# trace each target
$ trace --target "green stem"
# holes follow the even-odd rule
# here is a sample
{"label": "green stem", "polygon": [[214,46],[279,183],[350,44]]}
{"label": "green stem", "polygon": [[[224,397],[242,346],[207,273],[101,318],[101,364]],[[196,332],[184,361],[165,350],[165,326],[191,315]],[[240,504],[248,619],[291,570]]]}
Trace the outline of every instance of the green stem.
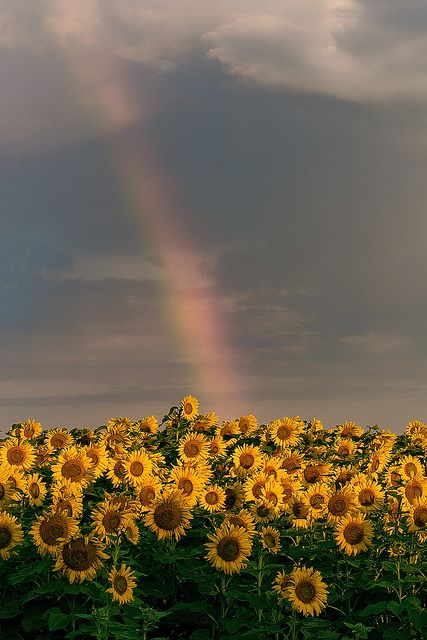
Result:
{"label": "green stem", "polygon": [[[263,568],[263,552],[261,546],[259,548],[259,552],[257,566],[257,573],[258,571],[257,580],[258,596],[261,597],[262,595]],[[257,612],[258,622],[261,623],[262,619],[263,611],[262,607],[258,608],[257,606]]]}

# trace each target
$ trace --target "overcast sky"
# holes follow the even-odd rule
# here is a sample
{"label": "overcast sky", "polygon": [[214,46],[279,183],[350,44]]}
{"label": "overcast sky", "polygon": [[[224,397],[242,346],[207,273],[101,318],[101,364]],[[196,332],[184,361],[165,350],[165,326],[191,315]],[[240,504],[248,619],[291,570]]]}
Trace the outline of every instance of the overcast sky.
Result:
{"label": "overcast sky", "polygon": [[287,415],[322,419],[327,427],[352,419],[363,426],[377,423],[400,433],[410,419],[427,420],[427,210],[427,2],[419,0],[119,0],[0,0],[0,429],[31,417],[48,426],[97,426],[112,417],[162,416],[187,393],[200,398],[200,412],[215,411],[225,420],[252,412],[263,422]]}

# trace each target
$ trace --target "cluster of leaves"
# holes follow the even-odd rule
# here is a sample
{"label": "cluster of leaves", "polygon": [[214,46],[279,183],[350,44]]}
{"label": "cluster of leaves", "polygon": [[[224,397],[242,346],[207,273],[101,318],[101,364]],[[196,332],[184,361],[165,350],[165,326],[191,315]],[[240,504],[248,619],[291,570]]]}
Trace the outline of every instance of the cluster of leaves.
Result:
{"label": "cluster of leaves", "polygon": [[[205,455],[193,467],[211,471],[207,483],[224,488],[242,485],[262,471],[269,461],[279,462],[279,476],[295,483],[294,500],[305,500],[311,484],[303,470],[319,467],[325,474],[323,480],[331,495],[355,480],[373,483],[382,493],[374,509],[362,512],[372,525],[373,536],[366,548],[351,554],[339,545],[327,510],[319,517],[295,517],[291,501],[285,501],[266,517],[257,516],[258,499],[247,496],[210,513],[198,500],[191,508],[192,522],[183,535],[164,539],[147,526],[146,515],[150,508],[136,509],[133,520],[138,530],[137,544],[131,544],[122,531],[103,540],[108,557],[94,577],[71,583],[66,574],[54,569],[55,554],[42,554],[29,531],[39,516],[55,509],[51,489],[58,480],[52,468],[66,448],[48,448],[49,430],[27,438],[22,435],[23,424],[15,424],[0,444],[3,459],[9,441],[30,445],[37,456],[30,469],[8,469],[10,483],[15,476],[15,488],[1,504],[1,513],[15,516],[24,534],[22,542],[5,558],[0,558],[0,636],[13,640],[86,640],[93,637],[99,640],[164,640],[168,639],[217,640],[246,639],[397,640],[403,637],[420,640],[427,636],[427,559],[426,555],[427,523],[414,522],[414,505],[425,505],[427,427],[418,421],[411,422],[400,437],[376,426],[363,430],[350,423],[325,430],[319,420],[304,421],[296,417],[259,426],[252,415],[220,424],[213,414],[186,416],[181,402],[165,415],[159,429],[141,431],[142,420],[116,419],[96,430],[71,429],[73,445],[83,450],[100,441],[106,446],[110,471],[117,460],[125,461],[131,453],[143,451],[154,458],[153,472],[165,488],[171,484],[171,470],[190,462],[182,454],[182,444],[193,434],[200,434],[208,441],[221,437],[225,449],[218,455]],[[244,513],[254,525],[251,535],[251,553],[238,571],[222,571],[207,560],[207,537],[217,531],[227,517]],[[279,597],[272,587],[280,571],[289,576],[295,566],[315,567],[328,587],[327,602],[320,616],[301,614],[289,599]],[[84,487],[79,529],[81,536],[93,533],[93,512],[107,497],[126,497],[131,505],[138,501],[138,485],[127,477],[111,479],[105,470]],[[110,568],[124,562],[138,581],[129,601],[121,605],[106,590]],[[34,504],[23,480],[36,472],[48,489],[42,504]],[[242,477],[236,464],[236,451],[259,452],[258,468]],[[287,420],[295,426],[295,438],[281,444],[271,435]],[[273,526],[281,542],[273,551],[263,544],[262,531],[268,525]],[[416,470],[405,475],[404,462],[415,460]],[[416,480],[416,499],[410,493]],[[122,443],[117,435],[124,432]]]}

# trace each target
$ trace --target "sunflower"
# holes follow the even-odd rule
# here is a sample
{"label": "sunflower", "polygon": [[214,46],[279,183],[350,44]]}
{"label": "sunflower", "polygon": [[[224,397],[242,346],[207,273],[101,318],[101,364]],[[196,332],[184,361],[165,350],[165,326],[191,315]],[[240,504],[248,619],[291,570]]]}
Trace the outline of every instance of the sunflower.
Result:
{"label": "sunflower", "polygon": [[208,455],[211,458],[218,458],[226,454],[227,444],[221,436],[215,436],[209,440],[209,444]]}
{"label": "sunflower", "polygon": [[214,513],[223,510],[225,505],[226,495],[224,489],[218,485],[209,485],[202,491],[199,497],[199,502],[200,506],[207,510],[211,513]]}
{"label": "sunflower", "polygon": [[285,597],[291,602],[293,609],[301,613],[305,616],[313,615],[318,616],[325,607],[327,602],[328,588],[327,584],[323,582],[321,573],[312,568],[300,567],[296,567],[291,572],[289,576],[289,584],[284,590]]}
{"label": "sunflower", "polygon": [[316,434],[324,430],[324,426],[322,421],[313,417],[309,422],[308,425],[308,430],[313,433]]}
{"label": "sunflower", "polygon": [[336,453],[336,457],[339,459],[343,459],[351,457],[355,453],[356,449],[356,444],[351,440],[347,438],[337,438],[334,444],[334,449]]}
{"label": "sunflower", "polygon": [[155,434],[158,430],[158,421],[156,417],[152,415],[153,416],[148,416],[136,422],[136,425],[139,431],[142,433],[150,435]]}
{"label": "sunflower", "polygon": [[192,507],[196,504],[198,497],[203,489],[205,483],[200,477],[194,468],[183,465],[179,465],[172,468],[170,475],[170,480],[174,489],[182,491],[189,506]]}
{"label": "sunflower", "polygon": [[289,476],[280,478],[280,480],[282,491],[282,499],[284,503],[288,503],[296,493],[302,489],[302,485],[300,481],[296,478]]}
{"label": "sunflower", "polygon": [[414,431],[421,430],[425,431],[427,435],[427,426],[424,422],[417,420],[411,420],[407,425],[405,429],[405,435],[411,435]]}
{"label": "sunflower", "polygon": [[16,517],[5,512],[0,512],[0,555],[3,560],[7,560],[12,554],[16,554],[16,552],[11,550],[23,543],[24,535],[21,525],[17,521]]}
{"label": "sunflower", "polygon": [[309,507],[302,493],[298,492],[299,493],[295,493],[286,506],[286,511],[291,524],[295,528],[300,529],[309,527],[310,523],[308,519],[310,511]]}
{"label": "sunflower", "polygon": [[223,526],[216,530],[214,534],[207,535],[210,542],[205,544],[208,551],[206,558],[213,566],[216,569],[224,572],[229,575],[240,572],[245,567],[253,546],[250,538],[243,528],[232,525],[225,527]]}
{"label": "sunflower", "polygon": [[398,488],[399,493],[401,494],[404,500],[408,505],[412,505],[415,499],[427,496],[427,479],[422,476],[417,477],[413,477],[402,486]]}
{"label": "sunflower", "polygon": [[341,489],[334,492],[330,492],[327,503],[328,517],[328,523],[334,524],[342,518],[355,511],[356,507],[356,497],[352,488],[346,485]]}
{"label": "sunflower", "polygon": [[407,455],[400,459],[399,469],[404,479],[405,480],[409,480],[417,476],[422,476],[424,471],[421,462],[418,457]]}
{"label": "sunflower", "polygon": [[412,444],[419,446],[426,450],[427,446],[427,427],[421,428],[422,427],[415,429],[408,435]]}
{"label": "sunflower", "polygon": [[110,420],[106,431],[103,435],[101,441],[105,446],[110,454],[112,454],[114,457],[125,456],[127,451],[131,445],[130,429],[132,428],[132,421],[128,418],[115,418],[117,419]]}
{"label": "sunflower", "polygon": [[130,519],[124,524],[123,532],[126,537],[127,541],[134,545],[137,545],[140,537],[138,528],[135,522]]}
{"label": "sunflower", "polygon": [[277,574],[272,584],[272,589],[276,594],[279,602],[283,602],[286,598],[285,589],[292,584],[289,576],[283,571],[277,572]]}
{"label": "sunflower", "polygon": [[193,418],[198,415],[199,405],[199,401],[193,396],[189,395],[184,397],[181,401],[180,405],[182,412],[182,417],[187,420],[191,420]]}
{"label": "sunflower", "polygon": [[388,447],[383,447],[373,453],[369,462],[368,467],[364,470],[375,477],[383,471],[389,462],[391,458],[391,454]]}
{"label": "sunflower", "polygon": [[390,487],[396,488],[402,485],[403,481],[403,477],[398,465],[389,466],[385,475],[385,480]]}
{"label": "sunflower", "polygon": [[105,445],[99,443],[99,444],[94,443],[84,448],[85,453],[91,460],[91,471],[94,479],[99,478],[108,468],[109,464],[109,460],[107,451]]}
{"label": "sunflower", "polygon": [[104,543],[108,546],[118,537],[123,530],[130,516],[130,511],[124,511],[120,508],[120,504],[113,504],[108,501],[102,501],[93,512],[91,516],[94,526],[94,531]]}
{"label": "sunflower", "polygon": [[296,446],[299,442],[299,436],[301,435],[303,428],[303,423],[289,417],[285,417],[282,419],[276,419],[269,423],[268,428],[269,437],[276,445],[282,448]]}
{"label": "sunflower", "polygon": [[226,496],[225,501],[225,506],[226,510],[230,511],[234,509],[241,509],[245,501],[245,496],[244,489],[241,483],[236,482],[224,488]]}
{"label": "sunflower", "polygon": [[261,471],[264,475],[271,479],[279,480],[286,475],[283,469],[281,469],[281,461],[279,457],[275,456],[269,456],[264,459],[264,465]]}
{"label": "sunflower", "polygon": [[93,535],[85,536],[79,534],[70,540],[60,545],[56,552],[56,561],[53,571],[60,571],[67,576],[70,583],[77,582],[82,582],[87,579],[92,580],[95,578],[97,571],[103,567],[102,560],[108,559],[109,556],[105,553],[101,544]]}
{"label": "sunflower", "polygon": [[291,451],[287,452],[283,452],[284,455],[278,456],[281,461],[281,469],[285,470],[286,474],[292,475],[296,473],[304,464],[304,460],[303,455],[295,451]]}
{"label": "sunflower", "polygon": [[179,540],[181,536],[185,536],[185,529],[189,528],[189,524],[192,517],[189,507],[184,495],[181,491],[174,491],[167,488],[163,492],[152,504],[144,517],[145,524],[150,530],[156,534],[159,540],[175,538],[175,540]]}
{"label": "sunflower", "polygon": [[223,421],[222,425],[217,430],[216,435],[222,436],[238,435],[240,431],[239,430],[239,424],[237,420],[231,420],[229,421]]}
{"label": "sunflower", "polygon": [[349,514],[338,522],[335,528],[335,536],[338,547],[344,551],[348,555],[355,555],[361,551],[366,551],[372,543],[373,531],[373,525],[371,521],[365,519],[365,515],[355,515]]}
{"label": "sunflower", "polygon": [[367,478],[351,484],[355,492],[357,508],[364,512],[369,512],[378,510],[383,506],[385,495],[381,485],[374,481]]}
{"label": "sunflower", "polygon": [[8,474],[4,469],[0,469],[0,511],[4,509],[4,508],[13,498],[14,494],[14,490],[10,481],[9,480]]}
{"label": "sunflower", "polygon": [[239,512],[239,513],[227,515],[223,523],[223,526],[231,526],[231,525],[243,528],[247,534],[251,537],[255,534],[256,529],[254,516],[248,510],[244,509]]}
{"label": "sunflower", "polygon": [[113,601],[117,601],[120,605],[134,601],[133,600],[133,590],[136,586],[136,582],[132,570],[123,563],[119,569],[113,568],[108,575],[108,579],[111,586],[105,591],[112,594]]}
{"label": "sunflower", "polygon": [[92,478],[92,474],[90,470],[91,466],[91,459],[86,454],[83,448],[75,446],[71,446],[64,450],[59,456],[56,464],[52,465],[53,478],[57,481],[64,479],[68,479],[72,483],[78,484],[84,487],[88,485]]}
{"label": "sunflower", "polygon": [[267,502],[279,512],[283,506],[284,502],[283,499],[282,486],[280,482],[272,478],[266,481],[263,487],[261,487],[260,492],[259,498]]}
{"label": "sunflower", "polygon": [[124,463],[124,459],[122,457],[114,458],[116,457],[110,458],[108,470],[106,476],[112,483],[115,488],[123,487],[125,483],[126,472],[126,468]]}
{"label": "sunflower", "polygon": [[250,506],[250,511],[254,518],[257,523],[267,523],[273,520],[277,519],[280,514],[279,510],[275,507],[268,501],[264,499],[258,499],[255,503]]}
{"label": "sunflower", "polygon": [[73,438],[66,428],[57,428],[52,430],[48,430],[46,433],[46,443],[50,451],[62,449],[73,445]]}
{"label": "sunflower", "polygon": [[35,461],[34,447],[30,443],[26,442],[19,443],[17,439],[11,437],[0,450],[0,465],[10,473],[15,470],[28,471],[31,469]]}
{"label": "sunflower", "polygon": [[261,539],[261,543],[264,549],[266,549],[271,553],[275,554],[279,552],[281,548],[280,543],[280,534],[278,530],[270,526],[262,528],[260,533]]}
{"label": "sunflower", "polygon": [[261,490],[264,486],[267,481],[267,476],[263,473],[255,476],[250,477],[246,480],[244,485],[245,497],[246,502],[253,502],[261,497]]}
{"label": "sunflower", "polygon": [[180,457],[184,462],[199,459],[203,459],[207,457],[209,453],[209,441],[200,433],[189,431],[184,438],[182,438],[178,447],[178,452]]}
{"label": "sunflower", "polygon": [[62,512],[58,511],[56,512],[52,511],[47,513],[42,514],[33,525],[30,531],[39,553],[42,555],[49,553],[54,554],[62,543],[69,540],[78,533],[78,521],[73,517],[69,516]]}
{"label": "sunflower", "polygon": [[27,479],[27,495],[29,502],[30,506],[40,506],[43,502],[47,492],[46,484],[43,482],[42,477],[38,474],[31,474]]}
{"label": "sunflower", "polygon": [[22,434],[25,439],[29,439],[36,438],[42,433],[42,424],[32,419],[30,419],[25,422],[21,424]]}
{"label": "sunflower", "polygon": [[333,479],[335,483],[336,488],[339,489],[350,482],[353,479],[357,472],[357,467],[350,465],[345,465],[338,468],[336,472],[331,476],[331,480]]}
{"label": "sunflower", "polygon": [[146,511],[160,494],[162,489],[162,483],[157,477],[150,475],[145,475],[141,477],[141,481],[136,491],[137,499],[137,503],[140,511]]}
{"label": "sunflower", "polygon": [[115,433],[119,429],[123,434],[132,429],[133,425],[133,420],[128,417],[116,417],[118,418],[113,418],[108,421],[107,430],[108,432]]}
{"label": "sunflower", "polygon": [[409,513],[407,517],[407,522],[409,526],[409,531],[413,531],[425,533],[427,534],[427,500],[424,496],[424,498],[418,498],[414,499],[414,500]]}
{"label": "sunflower", "polygon": [[234,473],[240,477],[245,478],[245,477],[254,473],[263,465],[263,455],[261,452],[259,447],[250,445],[242,445],[244,446],[239,446],[234,450],[232,459],[234,466]]}
{"label": "sunflower", "polygon": [[[13,469],[15,470],[10,471],[7,479],[11,487],[14,492],[13,499],[20,499],[19,492],[26,493],[27,489],[27,476],[18,468]],[[6,473],[8,473],[6,466],[5,468]]]}
{"label": "sunflower", "polygon": [[309,509],[307,516],[311,520],[316,520],[324,515],[327,510],[328,500],[330,496],[330,491],[328,485],[325,483],[317,483],[310,486],[303,497]]}
{"label": "sunflower", "polygon": [[364,431],[361,427],[356,425],[353,421],[345,421],[340,427],[339,432],[340,436],[347,438],[352,437],[359,437],[363,435]]}
{"label": "sunflower", "polygon": [[241,416],[238,421],[238,425],[240,434],[246,437],[250,435],[256,430],[258,426],[258,422],[256,417],[252,414],[249,415]]}
{"label": "sunflower", "polygon": [[319,482],[323,481],[329,477],[332,473],[333,469],[331,464],[327,463],[321,463],[311,462],[305,464],[302,470],[301,475],[301,481],[306,485],[315,484]]}
{"label": "sunflower", "polygon": [[142,476],[147,474],[150,475],[153,469],[153,463],[146,451],[140,448],[139,450],[131,452],[128,457],[124,460],[123,465],[125,469],[125,474],[124,478],[131,484],[138,487]]}
{"label": "sunflower", "polygon": [[50,467],[52,454],[47,445],[39,447],[34,449],[35,457],[35,468],[39,469],[46,468]]}

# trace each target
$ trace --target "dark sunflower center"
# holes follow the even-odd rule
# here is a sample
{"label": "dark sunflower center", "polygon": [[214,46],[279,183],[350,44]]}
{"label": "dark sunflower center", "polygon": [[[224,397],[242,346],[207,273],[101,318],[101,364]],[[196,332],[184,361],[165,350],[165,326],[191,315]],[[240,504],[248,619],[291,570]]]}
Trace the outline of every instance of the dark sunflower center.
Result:
{"label": "dark sunflower center", "polygon": [[182,521],[182,511],[178,505],[169,503],[162,503],[157,505],[154,511],[153,518],[156,525],[160,528],[169,531],[173,530],[179,527]]}
{"label": "dark sunflower center", "polygon": [[85,571],[91,568],[97,559],[96,547],[91,542],[85,544],[84,539],[81,538],[71,541],[65,545],[62,551],[62,558],[65,565],[70,569],[76,571]]}
{"label": "dark sunflower center", "polygon": [[29,492],[32,498],[36,499],[39,497],[40,493],[40,489],[37,483],[32,483],[29,488]]}
{"label": "dark sunflower center", "polygon": [[284,486],[282,489],[282,495],[285,500],[289,500],[292,496],[293,495],[293,491],[292,488],[288,486]]}
{"label": "dark sunflower center", "polygon": [[377,471],[380,465],[380,461],[378,457],[376,455],[372,461],[371,466],[371,470],[373,471]]}
{"label": "dark sunflower center", "polygon": [[79,481],[84,477],[85,473],[84,467],[79,460],[69,460],[64,463],[61,470],[63,477],[69,478],[75,481]]}
{"label": "dark sunflower center", "polygon": [[8,546],[12,539],[12,534],[9,528],[5,526],[1,526],[0,529],[0,549],[4,549]]}
{"label": "dark sunflower center", "polygon": [[100,460],[99,454],[94,451],[88,451],[87,454],[91,459],[94,466],[96,466],[99,464],[99,460]]}
{"label": "dark sunflower center", "polygon": [[211,444],[210,449],[211,456],[212,455],[216,455],[219,451],[219,446],[215,443],[216,444]]}
{"label": "dark sunflower center", "polygon": [[60,448],[64,446],[66,442],[66,438],[64,435],[58,434],[54,436],[53,436],[50,441],[51,446],[55,447],[56,448]]}
{"label": "dark sunflower center", "polygon": [[194,441],[190,441],[184,444],[184,452],[187,457],[195,457],[199,455],[200,451],[200,447],[198,443]]}
{"label": "dark sunflower center", "polygon": [[107,533],[112,533],[117,531],[121,523],[121,519],[120,515],[116,512],[107,512],[103,518],[102,523]]}
{"label": "dark sunflower center", "polygon": [[126,579],[123,575],[119,575],[114,578],[114,587],[115,591],[121,595],[121,594],[125,593],[128,587],[128,584]]}
{"label": "dark sunflower center", "polygon": [[415,498],[420,498],[422,495],[422,488],[420,484],[416,482],[412,482],[412,483],[407,485],[405,488],[405,494],[409,502],[412,504]]}
{"label": "dark sunflower center", "polygon": [[187,478],[181,478],[178,484],[178,488],[182,490],[185,494],[190,495],[193,491],[193,483]]}
{"label": "dark sunflower center", "polygon": [[39,532],[40,536],[44,543],[50,546],[56,546],[58,538],[61,538],[65,536],[68,530],[66,522],[60,515],[56,515],[42,521],[39,528]]}
{"label": "dark sunflower center", "polygon": [[63,498],[60,498],[57,502],[57,509],[60,511],[65,511],[66,515],[70,517],[73,515],[73,506],[71,502],[70,501]]}
{"label": "dark sunflower center", "polygon": [[408,462],[410,463],[406,463],[404,469],[406,474],[411,477],[417,474],[417,468],[416,465],[412,462]]}
{"label": "dark sunflower center", "polygon": [[418,507],[415,507],[413,515],[414,522],[417,527],[424,527],[427,523],[427,508],[422,506]]}
{"label": "dark sunflower center", "polygon": [[295,586],[295,593],[298,599],[302,602],[306,604],[312,602],[316,595],[316,591],[314,585],[308,581],[304,580],[300,582]]}
{"label": "dark sunflower center", "polygon": [[344,528],[343,535],[346,541],[351,545],[356,545],[362,542],[364,538],[364,531],[363,526],[354,523],[350,523]]}
{"label": "dark sunflower center", "polygon": [[148,506],[155,498],[155,494],[156,496],[154,489],[151,487],[143,487],[140,492],[139,497],[140,502],[144,506]]}
{"label": "dark sunflower center", "polygon": [[264,535],[264,541],[265,543],[268,548],[273,548],[276,544],[276,539],[274,535],[270,533],[268,533]]}
{"label": "dark sunflower center", "polygon": [[243,519],[241,517],[237,516],[233,516],[229,518],[229,523],[232,525],[241,527],[247,530],[247,526]]}
{"label": "dark sunflower center", "polygon": [[238,542],[235,538],[230,536],[226,536],[219,541],[217,547],[217,553],[219,557],[223,560],[227,562],[231,562],[237,559],[239,555],[240,551],[240,547]]}
{"label": "dark sunflower center", "polygon": [[274,506],[276,506],[278,503],[278,496],[273,492],[269,492],[271,491],[267,492],[266,493],[266,499]]}
{"label": "dark sunflower center", "polygon": [[366,506],[367,507],[372,506],[375,502],[375,494],[373,490],[371,489],[365,488],[360,491],[359,496],[359,501],[362,506]]}
{"label": "dark sunflower center", "polygon": [[24,460],[24,453],[22,449],[18,447],[11,447],[7,452],[7,459],[10,465],[11,464],[17,464],[15,465],[21,464]]}
{"label": "dark sunflower center", "polygon": [[336,496],[332,496],[329,501],[328,506],[329,512],[334,516],[339,516],[344,514],[347,512],[349,505],[348,501],[342,496],[338,495]]}
{"label": "dark sunflower center", "polygon": [[350,452],[350,449],[348,445],[340,445],[338,449],[338,454],[341,456],[346,457],[344,456],[349,456]]}
{"label": "dark sunflower center", "polygon": [[283,460],[281,464],[281,468],[285,469],[288,473],[290,473],[297,470],[300,466],[300,464],[298,460],[294,457],[290,457],[284,460]]}
{"label": "dark sunflower center", "polygon": [[292,511],[293,515],[297,518],[306,518],[308,511],[308,509],[306,505],[302,502],[295,502],[292,506]]}
{"label": "dark sunflower center", "polygon": [[393,471],[390,475],[391,482],[393,486],[398,486],[401,480],[401,475],[397,471]]}
{"label": "dark sunflower center", "polygon": [[226,494],[225,505],[227,509],[231,509],[236,505],[237,501],[237,495],[235,491],[232,489],[228,488],[224,490]]}
{"label": "dark sunflower center", "polygon": [[184,406],[184,412],[186,415],[190,415],[193,411],[193,407],[191,403],[190,402],[186,402]]}
{"label": "dark sunflower center", "polygon": [[218,495],[215,491],[211,491],[206,494],[205,499],[206,503],[210,505],[215,505],[217,504],[219,500],[219,496]]}
{"label": "dark sunflower center", "polygon": [[316,509],[320,509],[324,503],[325,499],[323,495],[319,494],[315,494],[310,497],[310,504],[312,508]]}
{"label": "dark sunflower center", "polygon": [[255,460],[254,456],[252,454],[248,453],[244,453],[239,458],[240,462],[240,466],[244,468],[244,469],[248,469],[254,464]]}
{"label": "dark sunflower center", "polygon": [[256,510],[257,516],[261,518],[265,518],[269,516],[270,512],[268,508],[264,505],[259,505]]}
{"label": "dark sunflower center", "polygon": [[305,479],[308,483],[313,483],[317,482],[321,475],[320,469],[317,467],[307,466],[304,470],[303,474]]}
{"label": "dark sunflower center", "polygon": [[252,488],[252,494],[255,496],[253,497],[259,498],[261,494],[262,489],[264,485],[260,482],[258,482],[254,484]]}
{"label": "dark sunflower center", "polygon": [[27,425],[24,429],[24,436],[27,438],[29,438],[33,436],[35,432],[35,430],[33,426]]}
{"label": "dark sunflower center", "polygon": [[286,440],[290,438],[292,434],[292,432],[290,428],[284,425],[282,425],[277,429],[277,433],[276,434],[278,438],[282,440]]}
{"label": "dark sunflower center", "polygon": [[139,461],[133,461],[130,466],[130,471],[131,475],[136,476],[140,476],[143,474],[144,470],[144,465]]}

